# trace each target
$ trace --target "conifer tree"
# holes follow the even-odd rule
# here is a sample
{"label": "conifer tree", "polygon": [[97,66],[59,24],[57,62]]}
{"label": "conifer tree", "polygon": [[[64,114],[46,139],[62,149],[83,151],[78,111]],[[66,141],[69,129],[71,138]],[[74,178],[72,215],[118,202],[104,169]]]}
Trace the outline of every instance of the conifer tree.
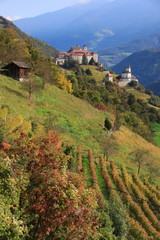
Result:
{"label": "conifer tree", "polygon": [[88,60],[86,54],[83,55],[82,64],[84,65],[88,65]]}
{"label": "conifer tree", "polygon": [[90,61],[89,60],[89,65],[96,65],[96,63],[93,57],[92,57]]}

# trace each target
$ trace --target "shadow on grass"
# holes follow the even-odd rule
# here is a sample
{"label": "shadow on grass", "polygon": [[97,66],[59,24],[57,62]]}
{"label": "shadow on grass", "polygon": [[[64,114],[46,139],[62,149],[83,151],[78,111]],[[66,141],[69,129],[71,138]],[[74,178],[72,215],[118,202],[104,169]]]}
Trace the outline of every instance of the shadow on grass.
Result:
{"label": "shadow on grass", "polygon": [[7,86],[4,86],[4,87],[9,93],[13,93],[20,97],[26,98],[22,93],[16,90],[12,89]]}

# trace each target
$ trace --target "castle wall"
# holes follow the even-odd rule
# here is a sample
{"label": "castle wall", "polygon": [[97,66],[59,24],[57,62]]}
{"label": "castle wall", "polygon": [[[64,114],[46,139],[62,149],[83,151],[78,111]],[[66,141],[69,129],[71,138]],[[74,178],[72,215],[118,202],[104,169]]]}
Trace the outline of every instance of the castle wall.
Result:
{"label": "castle wall", "polygon": [[65,61],[65,59],[57,59],[56,61],[56,65],[57,64],[61,66],[64,65]]}
{"label": "castle wall", "polygon": [[93,58],[95,62],[98,62],[98,54],[96,52],[94,55],[93,53]]}
{"label": "castle wall", "polygon": [[80,64],[82,64],[82,62],[83,56],[73,55],[71,55],[72,59],[76,61]]}
{"label": "castle wall", "polygon": [[131,79],[131,73],[122,73],[121,77],[123,78],[121,79]]}
{"label": "castle wall", "polygon": [[92,56],[87,56],[88,62],[89,63],[92,58]]}

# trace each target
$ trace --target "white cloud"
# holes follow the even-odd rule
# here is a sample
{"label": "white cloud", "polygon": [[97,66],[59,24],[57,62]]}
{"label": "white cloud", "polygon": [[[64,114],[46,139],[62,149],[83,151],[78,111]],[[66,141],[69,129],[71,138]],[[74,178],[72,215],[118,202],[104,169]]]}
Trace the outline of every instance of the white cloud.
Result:
{"label": "white cloud", "polygon": [[83,3],[87,3],[91,1],[92,0],[75,0],[76,2]]}
{"label": "white cloud", "polygon": [[[87,3],[93,0],[75,0],[76,2],[83,3]],[[116,1],[114,0],[105,0],[108,1]]]}
{"label": "white cloud", "polygon": [[83,3],[87,3],[91,0],[79,0],[79,2]]}
{"label": "white cloud", "polygon": [[12,21],[17,20],[23,18],[20,16],[11,16],[13,17],[7,16],[6,19],[10,21]]}

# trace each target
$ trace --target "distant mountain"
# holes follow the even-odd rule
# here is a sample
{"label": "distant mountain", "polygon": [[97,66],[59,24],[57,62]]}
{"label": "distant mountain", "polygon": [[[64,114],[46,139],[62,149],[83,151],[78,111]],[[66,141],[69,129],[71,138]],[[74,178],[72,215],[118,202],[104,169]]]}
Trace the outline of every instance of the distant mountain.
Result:
{"label": "distant mountain", "polygon": [[101,61],[108,67],[112,67],[112,66],[117,64],[127,57],[135,52],[136,52],[152,48],[160,48],[160,33],[150,36],[146,38],[135,40],[121,45],[117,47],[109,48],[104,48],[99,51],[99,53],[101,57]]}
{"label": "distant mountain", "polygon": [[140,83],[146,87],[151,88],[152,91],[154,91],[154,93],[160,95],[160,91],[159,93],[157,93],[158,87],[157,89],[158,85],[160,88],[160,48],[156,49],[150,49],[138,52],[137,52],[126,58],[121,62],[112,68],[113,71],[120,74],[124,70],[127,65],[131,65],[132,71],[133,74],[139,79]]}
{"label": "distant mountain", "polygon": [[155,95],[160,96],[160,80],[153,82],[147,85],[147,88],[154,92]]}
{"label": "distant mountain", "polygon": [[[72,46],[77,44],[81,45],[85,43],[91,49],[99,50],[108,48],[119,47],[125,43],[150,36],[160,32],[160,6],[159,1],[155,0],[116,0],[112,1],[108,0],[93,0],[86,4],[79,4],[57,11],[48,13],[32,18],[17,20],[13,22],[24,32],[45,41],[60,50],[67,50]],[[101,50],[101,55],[104,55]]]}
{"label": "distant mountain", "polygon": [[23,32],[10,21],[9,21],[1,16],[0,17],[0,30],[6,28],[11,28],[16,32],[17,32],[19,36],[23,39],[27,39],[36,47],[40,49],[43,54],[47,57],[51,57],[51,58],[56,56],[58,52],[55,48],[46,43],[42,41],[32,37],[28,35]]}

